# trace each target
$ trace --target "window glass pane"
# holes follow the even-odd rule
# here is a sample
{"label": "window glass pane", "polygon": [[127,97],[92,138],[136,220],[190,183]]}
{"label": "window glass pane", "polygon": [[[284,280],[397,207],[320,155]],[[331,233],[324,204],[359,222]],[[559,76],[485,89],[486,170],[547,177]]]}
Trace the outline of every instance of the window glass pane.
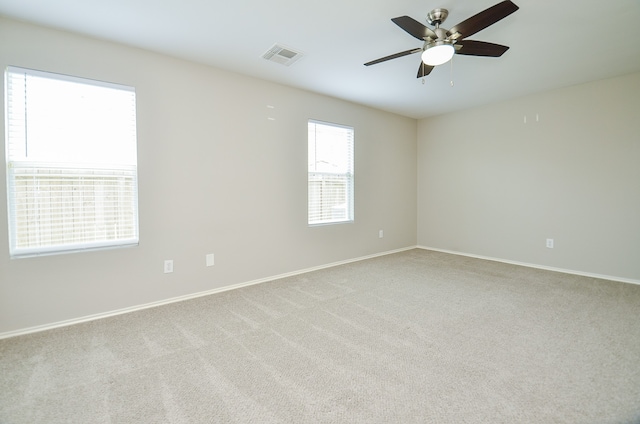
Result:
{"label": "window glass pane", "polygon": [[353,130],[346,128],[313,123],[309,127],[309,171],[316,172],[346,173],[351,171],[351,140]]}
{"label": "window glass pane", "polygon": [[135,93],[127,90],[93,85],[88,82],[69,81],[15,72],[8,74],[13,101],[10,118],[15,121],[14,136],[21,130],[25,133],[15,141],[11,153],[13,160],[45,161],[50,162],[109,163],[124,163],[132,165],[136,163]]}

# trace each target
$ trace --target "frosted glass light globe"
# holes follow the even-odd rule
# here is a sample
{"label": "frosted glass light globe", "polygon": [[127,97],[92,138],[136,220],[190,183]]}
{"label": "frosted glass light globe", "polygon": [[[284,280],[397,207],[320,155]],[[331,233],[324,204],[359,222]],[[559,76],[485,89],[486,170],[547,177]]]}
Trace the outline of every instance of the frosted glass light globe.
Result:
{"label": "frosted glass light globe", "polygon": [[453,57],[454,53],[454,49],[453,45],[449,44],[440,44],[429,47],[422,54],[422,61],[426,64],[430,66],[437,66],[443,64],[447,62]]}

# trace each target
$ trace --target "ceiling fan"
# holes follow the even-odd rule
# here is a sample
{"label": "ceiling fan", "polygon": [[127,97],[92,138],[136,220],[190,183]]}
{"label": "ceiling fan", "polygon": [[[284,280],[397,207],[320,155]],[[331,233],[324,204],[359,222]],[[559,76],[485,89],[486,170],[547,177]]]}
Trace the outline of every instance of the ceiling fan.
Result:
{"label": "ceiling fan", "polygon": [[391,19],[395,24],[414,37],[424,42],[423,47],[408,50],[374,60],[363,64],[368,66],[420,52],[422,53],[422,60],[418,71],[417,79],[430,74],[434,67],[449,61],[454,54],[477,56],[500,57],[510,47],[482,41],[468,40],[466,38],[490,26],[518,10],[520,8],[509,0],[505,0],[467,19],[448,30],[440,27],[449,14],[447,9],[434,9],[427,16],[427,23],[435,28],[433,30],[408,16],[403,16]]}

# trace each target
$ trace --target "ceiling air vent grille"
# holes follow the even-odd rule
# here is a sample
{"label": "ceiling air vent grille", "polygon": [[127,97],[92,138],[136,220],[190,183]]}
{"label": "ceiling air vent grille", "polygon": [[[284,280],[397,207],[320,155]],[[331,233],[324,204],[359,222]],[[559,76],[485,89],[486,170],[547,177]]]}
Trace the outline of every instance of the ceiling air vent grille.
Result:
{"label": "ceiling air vent grille", "polygon": [[289,66],[298,60],[303,56],[301,52],[295,51],[287,47],[280,45],[276,44],[267,51],[267,52],[262,55],[264,59],[284,65]]}

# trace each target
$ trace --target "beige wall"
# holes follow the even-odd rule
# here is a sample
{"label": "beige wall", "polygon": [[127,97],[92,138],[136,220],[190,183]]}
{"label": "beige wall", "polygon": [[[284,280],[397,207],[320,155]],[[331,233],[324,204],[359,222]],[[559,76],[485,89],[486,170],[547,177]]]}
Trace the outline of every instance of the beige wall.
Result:
{"label": "beige wall", "polygon": [[[416,245],[416,148],[417,126],[415,120],[157,54],[0,18],[0,66],[14,65],[136,86],[138,106],[139,202],[140,246],[133,248],[11,260],[8,254],[5,171],[0,174],[0,333],[87,316],[260,279],[317,266]],[[311,118],[355,127],[355,223],[308,228],[306,218],[306,184],[307,120]],[[174,259],[174,274],[162,273],[164,259]],[[206,253],[215,253],[215,267],[205,267]],[[384,238],[378,239],[378,229],[384,229]]]}
{"label": "beige wall", "polygon": [[[640,73],[525,97],[512,101],[419,121],[418,133],[418,245],[531,264],[640,281]],[[548,238],[555,239],[555,249],[547,249],[544,242]]]}

